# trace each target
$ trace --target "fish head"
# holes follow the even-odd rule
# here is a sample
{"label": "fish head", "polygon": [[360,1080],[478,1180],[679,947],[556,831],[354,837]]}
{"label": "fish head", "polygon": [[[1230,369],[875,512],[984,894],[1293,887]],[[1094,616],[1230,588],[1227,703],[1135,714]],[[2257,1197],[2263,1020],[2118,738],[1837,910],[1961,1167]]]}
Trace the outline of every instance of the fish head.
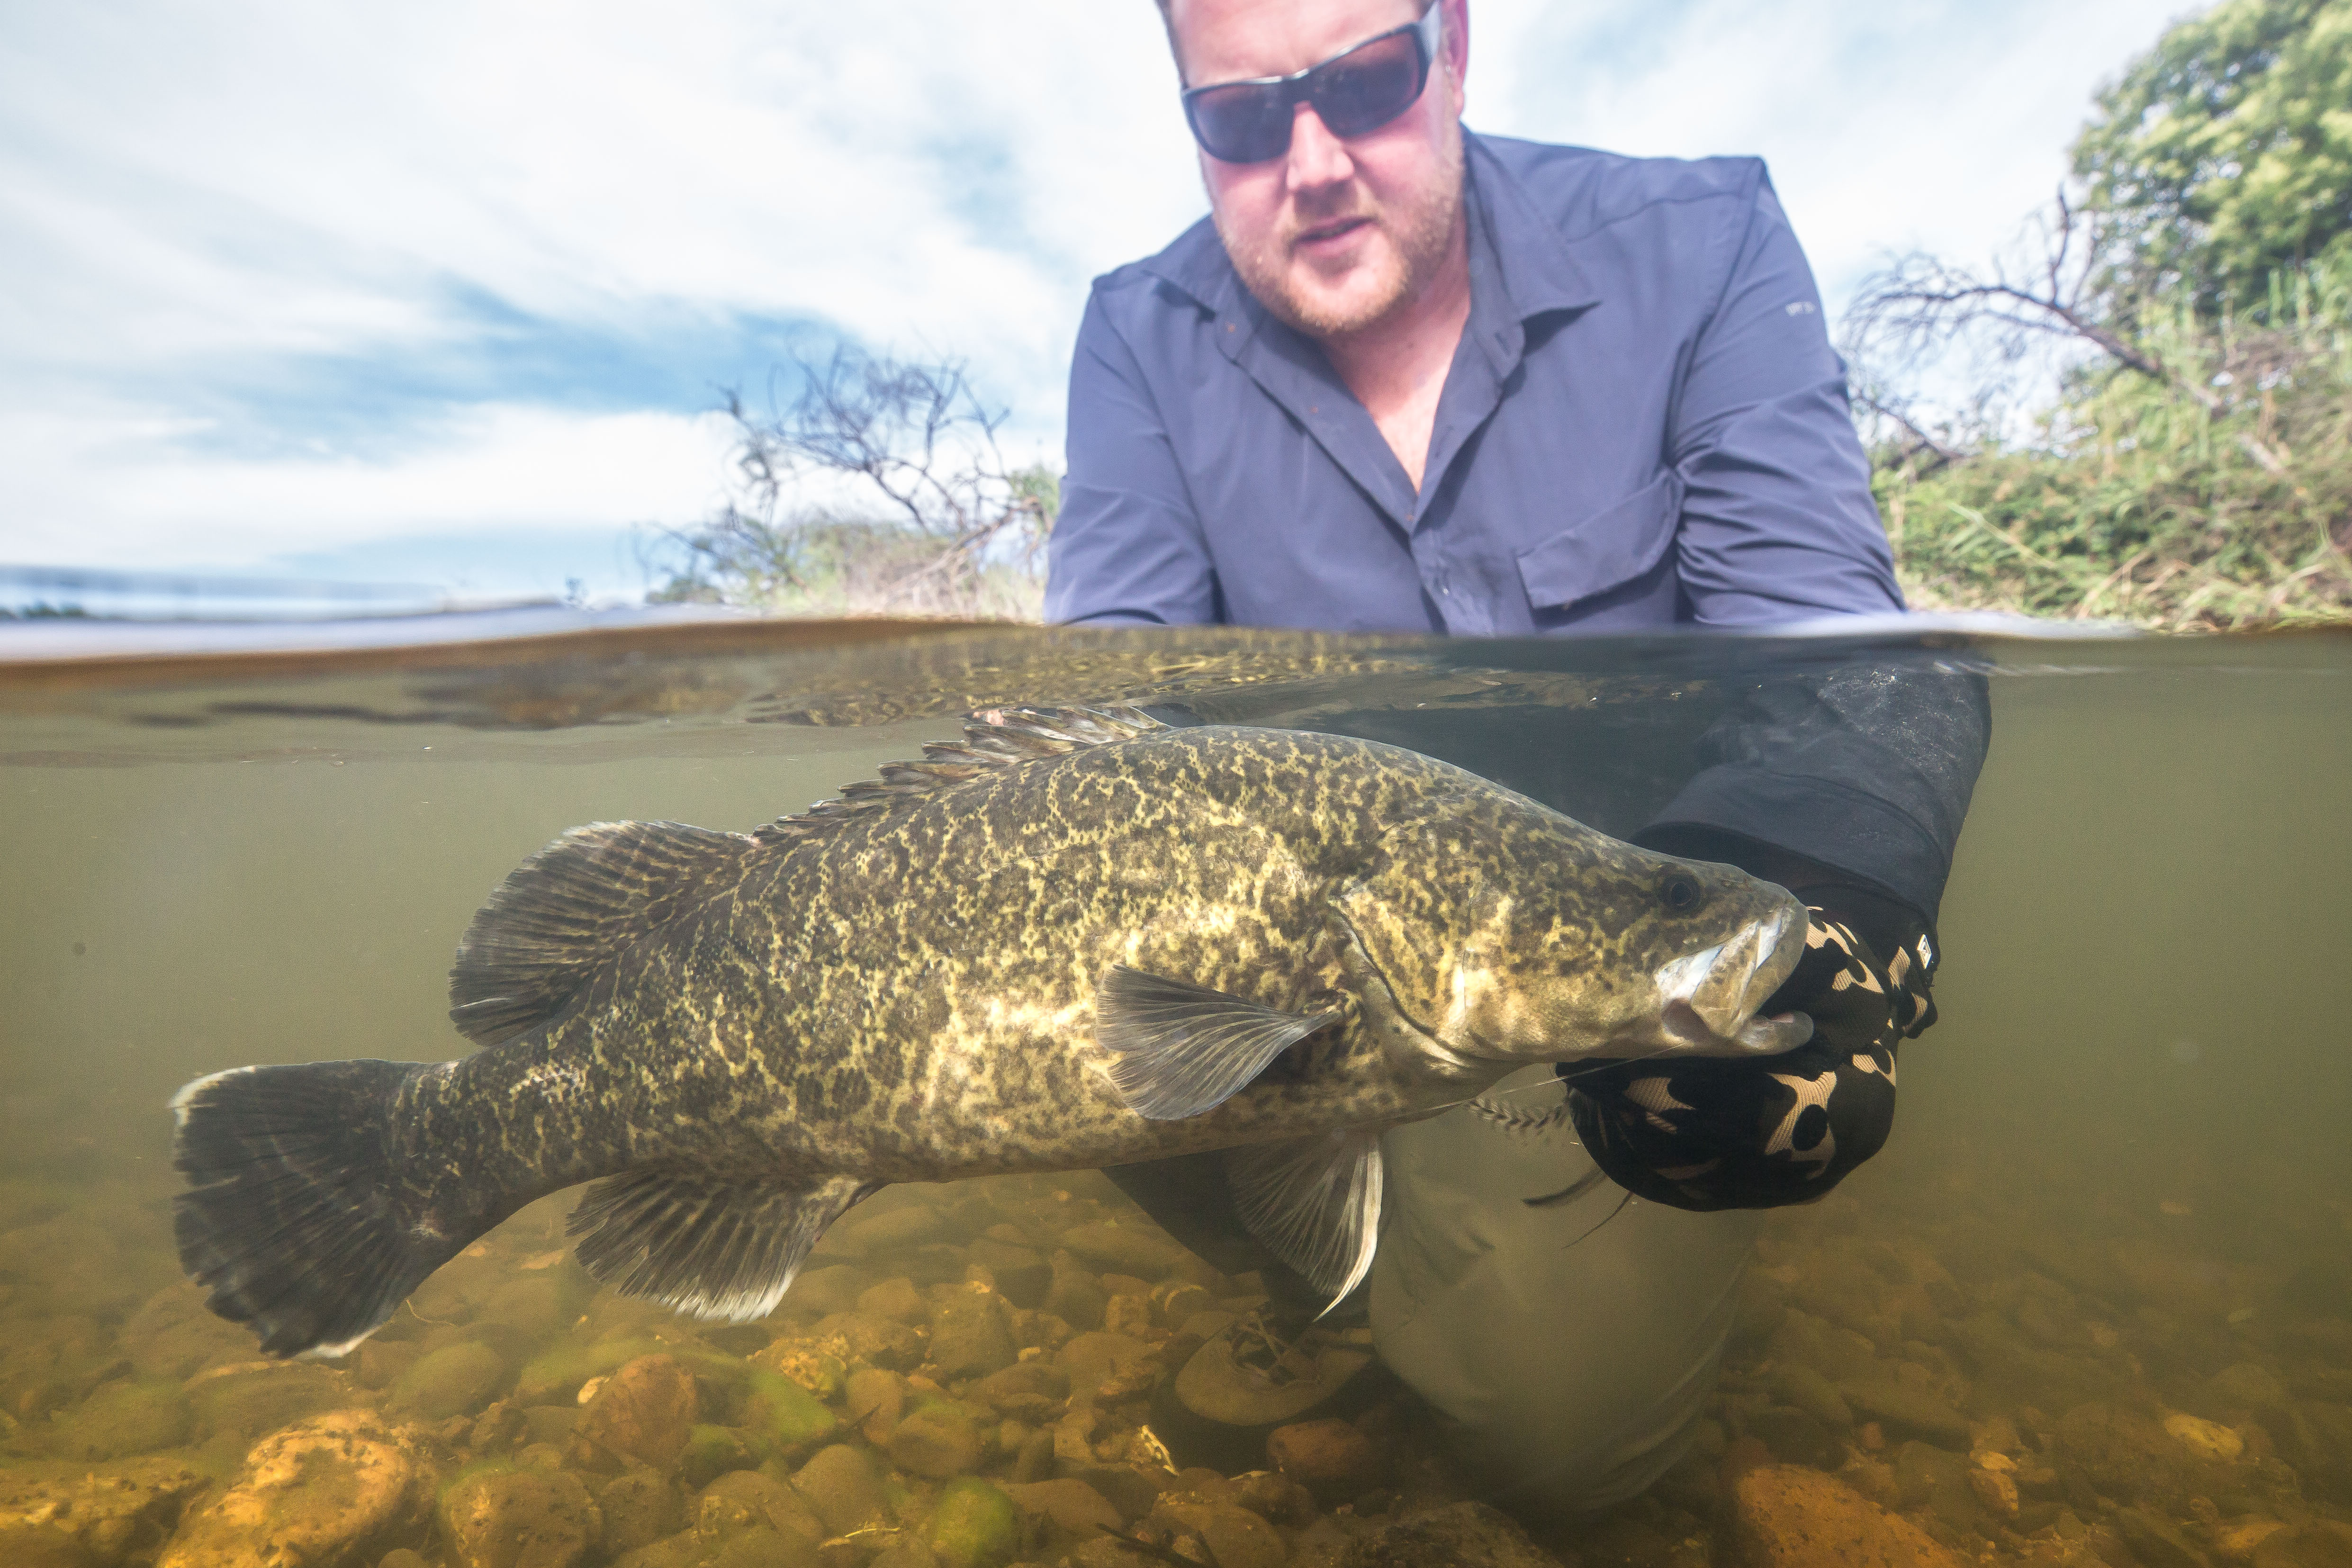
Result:
{"label": "fish head", "polygon": [[1794,969],[1805,949],[1808,912],[1790,893],[1729,866],[1658,855],[1595,832],[1532,802],[1517,801],[1510,811],[1428,816],[1389,834],[1374,864],[1343,888],[1337,904],[1356,944],[1403,1014],[1441,1056],[1464,1063],[1673,1056],[1739,1057],[1774,1055],[1805,1043],[1812,1025],[1802,1014],[1760,1018],[1757,1011]]}

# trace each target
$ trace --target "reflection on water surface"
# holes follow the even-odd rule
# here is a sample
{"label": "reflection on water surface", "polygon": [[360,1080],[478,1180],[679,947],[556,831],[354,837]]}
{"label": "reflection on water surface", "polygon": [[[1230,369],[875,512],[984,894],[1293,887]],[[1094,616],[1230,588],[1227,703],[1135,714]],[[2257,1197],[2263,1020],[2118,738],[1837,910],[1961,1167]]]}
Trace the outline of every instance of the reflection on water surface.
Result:
{"label": "reflection on water surface", "polygon": [[[267,1363],[176,1275],[165,1099],[193,1075],[247,1062],[456,1055],[444,1011],[448,955],[479,900],[527,852],[575,823],[632,816],[750,828],[952,733],[955,714],[995,702],[1142,700],[1228,721],[1341,730],[1439,753],[1624,833],[1673,792],[1672,757],[1760,669],[1871,656],[1819,643],[1457,644],[1239,632],[949,632],[844,644],[599,647],[224,668],[51,667],[0,676],[0,932],[8,1046],[0,1076],[0,1561],[86,1564],[258,1561],[254,1510],[297,1563],[752,1563],[905,1568],[1071,1561],[1084,1568],[1332,1563],[1480,1489],[1449,1464],[1412,1398],[1363,1359],[1363,1330],[1328,1328],[1283,1376],[1331,1377],[1339,1393],[1284,1430],[1207,1446],[1173,1402],[1179,1373],[1257,1303],[1257,1287],[1178,1248],[1095,1173],[893,1189],[850,1214],[771,1321],[716,1330],[593,1289],[562,1241],[567,1194],[528,1209],[445,1268],[359,1353],[341,1363]],[[2339,1563],[2352,1513],[2352,1171],[2347,1125],[2352,644],[2339,639],[1963,643],[1934,656],[1990,668],[1996,733],[1943,910],[1942,1024],[1906,1051],[1895,1142],[1826,1202],[1769,1217],[1701,1448],[1641,1500],[1591,1520],[1538,1524],[1549,1549],[1588,1563],[1732,1562],[1813,1474],[1839,1479],[1822,1497],[1972,1558],[2129,1564]]]}

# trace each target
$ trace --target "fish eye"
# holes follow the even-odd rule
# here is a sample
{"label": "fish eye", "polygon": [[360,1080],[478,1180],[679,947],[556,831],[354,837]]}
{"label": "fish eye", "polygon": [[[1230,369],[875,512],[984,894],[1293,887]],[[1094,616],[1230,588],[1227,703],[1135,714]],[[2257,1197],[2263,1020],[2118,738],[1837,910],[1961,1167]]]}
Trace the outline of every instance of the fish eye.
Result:
{"label": "fish eye", "polygon": [[1696,909],[1703,900],[1703,891],[1696,880],[1687,875],[1676,874],[1667,880],[1662,893],[1663,901],[1669,911],[1677,914],[1686,914]]}

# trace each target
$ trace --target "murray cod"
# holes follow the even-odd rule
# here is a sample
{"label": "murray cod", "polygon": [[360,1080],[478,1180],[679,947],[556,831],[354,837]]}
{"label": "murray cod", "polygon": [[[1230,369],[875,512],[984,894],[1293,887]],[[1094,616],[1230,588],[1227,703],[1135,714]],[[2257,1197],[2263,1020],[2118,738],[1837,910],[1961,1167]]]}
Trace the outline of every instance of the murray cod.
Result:
{"label": "murray cod", "polygon": [[920,763],[894,764],[806,813],[742,835],[654,821],[580,826],[525,860],[473,919],[451,970],[451,1019],[481,1050],[457,1060],[245,1067],[196,1079],[175,1097],[178,1253],[218,1315],[252,1325],[268,1353],[341,1355],[378,1327],[431,1272],[523,1204],[594,1181],[569,1220],[581,1262],[599,1281],[707,1319],[743,1321],[771,1311],[827,1225],[885,1184],[1098,1167],[1221,1148],[1242,1216],[1278,1256],[1337,1298],[1364,1278],[1379,1235],[1381,1130],[1466,1100],[1519,1065],[1595,1057],[1769,1054],[1803,1042],[1809,1019],[1755,1016],[1801,954],[1807,916],[1790,894],[1729,868],[1647,854],[1478,777],[1404,749],[1323,734],[1237,727],[1173,727],[1128,708],[989,710]]}

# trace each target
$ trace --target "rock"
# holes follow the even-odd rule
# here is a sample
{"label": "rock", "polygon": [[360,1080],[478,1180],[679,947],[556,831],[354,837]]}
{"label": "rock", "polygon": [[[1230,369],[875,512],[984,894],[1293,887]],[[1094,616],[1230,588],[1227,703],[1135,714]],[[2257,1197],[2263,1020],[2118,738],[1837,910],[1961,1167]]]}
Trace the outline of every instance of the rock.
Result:
{"label": "rock", "polygon": [[1351,1500],[1386,1481],[1389,1466],[1370,1440],[1349,1423],[1334,1417],[1279,1426],[1266,1439],[1267,1459],[1283,1477],[1306,1487],[1328,1508]]}
{"label": "rock", "polygon": [[443,1532],[458,1568],[573,1568],[597,1542],[603,1527],[600,1510],[578,1476],[568,1471],[521,1470],[500,1466],[465,1474],[443,1492],[438,1510]]}
{"label": "rock", "polygon": [[751,1374],[742,1419],[743,1428],[757,1441],[778,1452],[790,1452],[832,1436],[839,1425],[832,1412],[803,1386],[780,1373],[756,1369]]}
{"label": "rock", "polygon": [[1041,1307],[1045,1312],[1061,1319],[1081,1332],[1102,1330],[1109,1295],[1094,1276],[1077,1268],[1066,1253],[1055,1259],[1052,1280]]}
{"label": "rock", "polygon": [[395,1381],[386,1400],[386,1412],[398,1417],[435,1424],[456,1415],[474,1413],[488,1403],[507,1380],[509,1369],[503,1358],[487,1344],[467,1340],[444,1347],[423,1357]]}
{"label": "rock", "polygon": [[2249,1515],[2218,1527],[2213,1532],[2213,1544],[2218,1554],[2231,1563],[2251,1562],[2261,1543],[2270,1536],[2288,1528],[2284,1521],[2267,1517]]}
{"label": "rock", "polygon": [[802,1318],[819,1318],[856,1310],[860,1296],[876,1282],[874,1275],[861,1268],[839,1264],[806,1270],[796,1278],[779,1308]]}
{"label": "rock", "polygon": [[1016,1356],[1005,1300],[992,1291],[966,1289],[949,1293],[932,1308],[929,1359],[942,1378],[979,1378],[1011,1366]]}
{"label": "rock", "polygon": [[2200,1459],[2225,1463],[2236,1460],[2244,1452],[2244,1439],[2232,1428],[2175,1411],[2162,1422],[2163,1430]]}
{"label": "rock", "polygon": [[2143,1510],[2128,1508],[2118,1510],[2112,1521],[2113,1528],[2145,1568],[2210,1568],[2208,1558],[2170,1524]]}
{"label": "rock", "polygon": [[1097,1331],[1078,1333],[1055,1355],[1055,1364],[1067,1375],[1073,1397],[1088,1398],[1118,1372],[1150,1354],[1149,1345],[1132,1337]]}
{"label": "rock", "polygon": [[1827,1425],[1807,1411],[1786,1405],[1769,1405],[1748,1412],[1744,1418],[1748,1432],[1763,1442],[1773,1457],[1783,1462],[1827,1469],[1838,1446]]}
{"label": "rock", "polygon": [[1064,1535],[1084,1541],[1104,1531],[1118,1531],[1125,1523],[1119,1510],[1100,1493],[1076,1479],[1058,1479],[1010,1486],[1004,1489],[1020,1510],[1045,1520]]}
{"label": "rock", "polygon": [[422,1535],[429,1517],[431,1476],[422,1451],[411,1436],[384,1425],[373,1411],[346,1410],[312,1417],[266,1437],[254,1447],[226,1490],[184,1521],[158,1561],[158,1568],[358,1568],[394,1545]]}
{"label": "rock", "polygon": [[197,1374],[184,1387],[194,1419],[194,1437],[199,1442],[224,1434],[249,1440],[310,1416],[349,1405],[353,1395],[341,1378],[320,1363],[250,1363]]}
{"label": "rock", "polygon": [[872,1444],[886,1445],[903,1413],[906,1384],[897,1373],[870,1368],[851,1373],[845,1385],[845,1407],[846,1419]]}
{"label": "rock", "polygon": [[1142,1294],[1121,1294],[1114,1293],[1106,1304],[1103,1326],[1107,1332],[1139,1338],[1150,1332],[1155,1323],[1149,1297]]}
{"label": "rock", "polygon": [[152,1295],[124,1325],[119,1339],[135,1371],[144,1378],[184,1380],[210,1363],[251,1360],[255,1344],[251,1333],[215,1316],[204,1306],[205,1292],[184,1279]]}
{"label": "rock", "polygon": [[1286,1554],[1282,1536],[1261,1517],[1238,1504],[1205,1500],[1193,1494],[1175,1494],[1161,1497],[1148,1517],[1148,1523],[1180,1535],[1190,1535],[1202,1542],[1216,1568],[1283,1568]]}
{"label": "rock", "polygon": [[1160,1328],[1178,1330],[1202,1314],[1215,1310],[1215,1300],[1204,1287],[1187,1279],[1171,1279],[1154,1287],[1150,1295],[1154,1323]]}
{"label": "rock", "polygon": [[2011,1472],[1979,1466],[1969,1470],[1967,1478],[1981,1507],[1995,1519],[2002,1521],[2013,1520],[2020,1512],[2021,1501],[2017,1483]]}
{"label": "rock", "polygon": [[982,1457],[982,1445],[977,1425],[964,1406],[944,1400],[936,1400],[916,1409],[899,1421],[886,1447],[893,1463],[907,1471],[933,1479],[943,1479],[977,1470]]}
{"label": "rock", "polygon": [[698,1406],[694,1378],[676,1358],[666,1354],[645,1356],[630,1361],[607,1376],[584,1408],[572,1435],[572,1462],[581,1468],[614,1473],[635,1464],[666,1475],[676,1469],[684,1455]]}
{"label": "rock", "polygon": [[793,1562],[813,1561],[816,1544],[824,1538],[824,1524],[791,1485],[758,1471],[738,1471],[719,1478],[702,1492],[695,1510],[695,1531],[707,1541],[718,1541],[756,1531],[767,1531],[790,1539]]}
{"label": "rock", "polygon": [[1971,1431],[1968,1419],[1944,1401],[1928,1393],[1891,1382],[1840,1384],[1836,1390],[1859,1419],[1877,1421],[1891,1437],[1915,1436],[1946,1448],[1965,1452],[1970,1447]]}
{"label": "rock", "polygon": [[1971,1476],[1975,1469],[1959,1456],[1919,1440],[1907,1441],[1894,1454],[1893,1471],[1897,1494],[1906,1508],[1924,1507],[1947,1523],[1975,1535],[1991,1536],[1995,1527],[1978,1500]]}
{"label": "rock", "polygon": [[690,1427],[688,1441],[677,1468],[678,1479],[688,1487],[699,1489],[721,1475],[736,1470],[757,1468],[764,1457],[764,1445],[757,1447],[743,1430],[719,1425],[698,1423]]}
{"label": "rock", "polygon": [[869,1212],[854,1224],[835,1229],[839,1239],[869,1254],[913,1247],[940,1240],[948,1230],[948,1218],[937,1209],[922,1204],[911,1204],[877,1213]]}
{"label": "rock", "polygon": [[62,1458],[105,1461],[176,1447],[188,1440],[194,1426],[193,1411],[176,1383],[166,1381],[126,1380],[102,1385],[46,1434],[45,1448]]}
{"label": "rock", "polygon": [[1234,1500],[1270,1521],[1293,1528],[1305,1528],[1318,1516],[1313,1496],[1305,1488],[1274,1471],[1257,1470],[1234,1478]]}
{"label": "rock", "polygon": [[1071,1391],[1071,1378],[1061,1366],[1041,1360],[1034,1360],[1007,1367],[976,1381],[967,1391],[968,1396],[986,1401],[997,1413],[1035,1425],[1057,1419]]}
{"label": "rock", "polygon": [[1036,1309],[1043,1305],[1054,1277],[1050,1263],[1039,1251],[1026,1246],[984,1237],[972,1242],[965,1251],[970,1261],[986,1269],[1001,1293],[1016,1307]]}
{"label": "rock", "polygon": [[173,1531],[186,1503],[211,1483],[203,1473],[173,1460],[148,1459],[95,1468],[84,1464],[0,1467],[0,1563],[14,1568],[106,1568],[131,1554],[145,1562]]}
{"label": "rock", "polygon": [[1966,1561],[1905,1519],[1886,1511],[1832,1477],[1801,1467],[1770,1465],[1745,1471],[1732,1482],[1732,1531],[1738,1561],[1746,1568],[1813,1568],[1823,1563],[1843,1568],[1965,1568]]}
{"label": "rock", "polygon": [[950,1481],[943,1489],[922,1535],[943,1568],[1000,1568],[1016,1554],[1020,1544],[1018,1516],[1013,1501],[1003,1490],[990,1483],[969,1477]]}
{"label": "rock", "polygon": [[677,1533],[685,1527],[684,1501],[675,1483],[649,1470],[636,1468],[607,1482],[596,1499],[603,1520],[602,1543],[604,1552],[616,1557]]}
{"label": "rock", "polygon": [[864,1451],[849,1444],[836,1444],[820,1449],[793,1478],[793,1485],[832,1537],[845,1534],[880,1519],[885,1506],[884,1480]]}
{"label": "rock", "polygon": [[938,1559],[925,1542],[913,1533],[902,1533],[869,1561],[867,1568],[939,1568]]}
{"label": "rock", "polygon": [[1129,1464],[1087,1463],[1065,1466],[1065,1478],[1077,1479],[1091,1488],[1118,1510],[1123,1519],[1131,1521],[1144,1517],[1162,1495],[1180,1485],[1176,1475],[1161,1468],[1146,1468]]}
{"label": "rock", "polygon": [[2263,1409],[2280,1403],[2287,1397],[2287,1390],[2278,1378],[2263,1366],[2252,1363],[2238,1363],[2223,1369],[2208,1380],[2205,1391],[2207,1400],[2219,1408]]}
{"label": "rock", "polygon": [[2336,1521],[2314,1521],[2302,1526],[2269,1534],[2256,1548],[2252,1559],[2253,1568],[2352,1568],[2352,1527]]}
{"label": "rock", "polygon": [[1780,1404],[1804,1411],[1837,1433],[1847,1430],[1855,1424],[1852,1410],[1830,1380],[1817,1370],[1802,1363],[1777,1363],[1767,1381],[1769,1388]]}
{"label": "rock", "polygon": [[395,1548],[378,1562],[377,1568],[433,1568],[432,1562],[413,1548]]}
{"label": "rock", "polygon": [[801,1386],[821,1402],[832,1399],[842,1390],[849,1373],[846,1363],[829,1347],[832,1342],[790,1337],[778,1339],[753,1353],[750,1360],[752,1366],[778,1373]]}
{"label": "rock", "polygon": [[1769,1341],[1767,1353],[1774,1363],[1807,1365],[1833,1382],[1879,1380],[1881,1375],[1873,1342],[1857,1333],[1805,1312],[1790,1310]]}
{"label": "rock", "polygon": [[1535,1543],[1516,1521],[1488,1504],[1460,1502],[1379,1528],[1348,1545],[1339,1557],[1339,1568],[1559,1568],[1559,1560]]}
{"label": "rock", "polygon": [[2095,1491],[2126,1501],[2147,1490],[2162,1490],[2182,1466],[2183,1448],[2153,1422],[2099,1402],[2073,1407],[2061,1416],[2055,1429],[2061,1454]]}
{"label": "rock", "polygon": [[894,1320],[861,1311],[834,1313],[819,1321],[811,1331],[814,1338],[839,1338],[848,1360],[894,1371],[908,1371],[923,1361],[924,1339],[912,1327]]}
{"label": "rock", "polygon": [[929,1320],[929,1307],[923,1295],[908,1278],[897,1277],[863,1291],[856,1300],[856,1310],[861,1313],[889,1319],[911,1326],[925,1325]]}
{"label": "rock", "polygon": [[1062,1247],[1097,1270],[1125,1273],[1148,1282],[1162,1279],[1184,1260],[1184,1250],[1155,1230],[1142,1226],[1105,1222],[1074,1226],[1060,1237]]}

